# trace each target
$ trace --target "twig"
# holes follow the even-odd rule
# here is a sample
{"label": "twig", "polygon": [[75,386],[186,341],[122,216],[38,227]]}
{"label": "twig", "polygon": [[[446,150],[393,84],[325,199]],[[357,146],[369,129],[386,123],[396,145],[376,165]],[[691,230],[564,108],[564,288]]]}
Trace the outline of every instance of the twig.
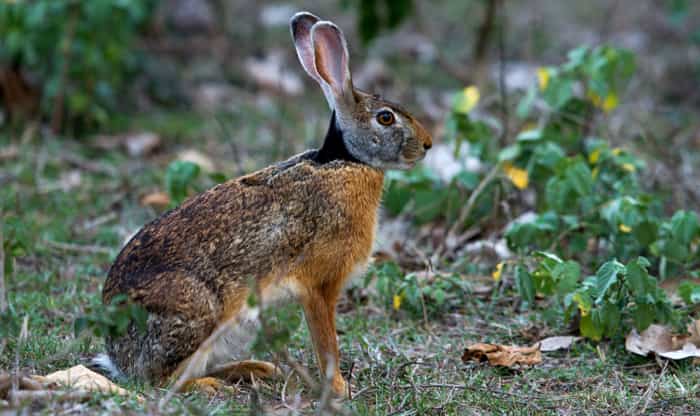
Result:
{"label": "twig", "polygon": [[[2,314],[6,311],[8,306],[7,302],[5,280],[4,272],[5,268],[4,238],[3,231],[3,223],[0,223],[0,314]],[[3,349],[5,339],[0,346],[0,351],[4,350]],[[0,211],[0,217],[2,217],[1,213]]]}
{"label": "twig", "polygon": [[485,83],[487,67],[486,62],[486,53],[491,39],[495,21],[496,19],[496,12],[499,7],[499,0],[488,0],[483,19],[477,33],[477,41],[475,44],[473,55],[473,61],[476,74],[476,83],[481,88]]}
{"label": "twig", "polygon": [[492,0],[493,3],[500,2],[499,13],[498,43],[499,57],[499,88],[501,105],[502,129],[501,136],[498,141],[499,145],[504,145],[504,140],[509,136],[509,114],[507,89],[505,81],[506,65],[506,59],[504,35],[505,27],[505,2],[501,2],[500,0]]}
{"label": "twig", "polygon": [[482,180],[474,191],[470,196],[462,210],[460,212],[458,219],[453,223],[435,254],[436,257],[432,263],[437,263],[437,259],[442,255],[444,251],[456,238],[457,233],[459,233],[464,223],[468,218],[471,213],[478,198],[484,190],[497,176],[501,169],[501,164],[497,163]]}
{"label": "twig", "polygon": [[82,231],[89,231],[92,229],[100,226],[110,222],[118,218],[117,213],[113,211],[88,221],[86,221],[78,228]]}
{"label": "twig", "polygon": [[641,410],[637,412],[636,407],[631,409],[628,414],[645,414],[647,409],[651,402],[652,398],[665,374],[668,367],[668,361],[664,361],[664,364],[662,368],[661,372],[658,377],[654,380],[652,380],[647,389],[642,397],[644,400],[644,402]]}
{"label": "twig", "polygon": [[176,392],[180,391],[187,381],[193,378],[195,370],[199,365],[206,355],[213,347],[215,342],[224,334],[231,329],[238,320],[238,316],[234,316],[226,321],[215,330],[199,347],[191,357],[185,368],[176,381],[169,389],[165,396],[161,399],[158,405],[159,412],[163,410],[165,405],[170,401]]}
{"label": "twig", "polygon": [[69,69],[71,46],[75,32],[79,17],[79,13],[77,8],[73,5],[71,12],[70,19],[67,25],[67,30],[62,42],[60,52],[62,59],[58,79],[58,90],[54,100],[54,109],[51,120],[51,129],[54,134],[59,133],[63,119],[63,107],[65,95],[66,84],[66,80]]}
{"label": "twig", "polygon": [[8,396],[11,402],[16,403],[31,401],[48,401],[57,402],[80,401],[86,400],[93,397],[94,393],[89,392],[77,391],[70,392],[46,390],[32,391],[34,390],[17,390],[9,392]]}
{"label": "twig", "polygon": [[56,242],[48,239],[44,239],[43,241],[48,247],[64,251],[73,252],[95,254],[111,254],[112,250],[108,247],[93,245],[81,245],[72,243]]}
{"label": "twig", "polygon": [[335,364],[333,359],[328,361],[325,371],[325,382],[322,387],[322,390],[316,414],[319,416],[325,415],[325,410],[330,407],[332,394],[331,388]]}
{"label": "twig", "polygon": [[64,153],[60,155],[60,159],[79,168],[92,173],[100,174],[111,177],[114,177],[118,176],[118,170],[113,167],[109,165],[105,165],[87,160],[76,154],[72,153]]}
{"label": "twig", "polygon": [[28,333],[28,315],[25,315],[23,321],[18,339],[15,351],[15,356],[14,369],[11,380],[12,387],[8,397],[11,397],[10,401],[16,408],[19,404],[19,402],[15,397],[14,399],[13,393],[15,393],[19,390],[20,384],[19,366],[21,350],[22,350],[25,339],[26,340]]}

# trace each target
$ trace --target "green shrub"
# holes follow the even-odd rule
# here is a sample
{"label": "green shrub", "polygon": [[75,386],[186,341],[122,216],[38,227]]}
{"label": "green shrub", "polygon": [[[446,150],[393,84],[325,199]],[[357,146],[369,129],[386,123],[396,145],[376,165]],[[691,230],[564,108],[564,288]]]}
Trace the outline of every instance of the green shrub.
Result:
{"label": "green shrub", "polygon": [[[154,0],[36,0],[32,1],[10,1],[0,2],[0,65],[18,67],[21,71],[33,74],[40,80],[42,93],[41,110],[43,116],[57,124],[56,117],[62,116],[61,124],[87,128],[106,122],[122,96],[139,58],[133,46],[138,31],[149,15],[154,5]],[[63,115],[55,113],[63,107]],[[63,123],[64,119],[72,123]]]}
{"label": "green shrub", "polygon": [[[610,146],[602,131],[596,131],[596,120],[615,110],[623,91],[634,71],[634,57],[629,51],[605,46],[593,48],[582,47],[569,52],[567,62],[557,67],[540,68],[537,72],[537,81],[522,97],[516,112],[526,127],[509,146],[499,149],[498,125],[473,118],[471,112],[478,99],[478,91],[472,86],[459,93],[447,122],[447,132],[455,147],[455,155],[463,156],[462,144],[468,143],[468,154],[500,172],[495,181],[482,189],[470,214],[460,226],[475,224],[491,216],[498,196],[520,189],[534,189],[534,214],[527,219],[509,224],[505,231],[506,242],[517,255],[507,268],[513,275],[516,288],[526,307],[534,306],[537,293],[544,295],[563,308],[568,319],[578,314],[581,334],[593,339],[609,336],[631,325],[642,331],[653,322],[669,322],[675,318],[670,303],[649,270],[662,278],[700,274],[700,222],[696,212],[678,211],[669,218],[663,211],[663,199],[643,187],[639,173],[645,169],[644,161],[628,151]],[[469,195],[486,176],[464,171],[445,184],[435,173],[422,169],[388,175],[386,201],[389,213],[414,212],[417,223],[441,219],[453,224]],[[697,288],[689,283],[682,286],[681,296],[690,304],[698,301]]]}

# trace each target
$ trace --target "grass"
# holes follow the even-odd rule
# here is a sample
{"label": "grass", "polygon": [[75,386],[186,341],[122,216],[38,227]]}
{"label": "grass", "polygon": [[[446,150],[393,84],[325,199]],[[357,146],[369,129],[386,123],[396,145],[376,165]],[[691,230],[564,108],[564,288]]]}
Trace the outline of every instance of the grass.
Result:
{"label": "grass", "polygon": [[[402,311],[395,311],[379,300],[370,287],[367,296],[356,296],[365,289],[352,290],[338,319],[344,372],[350,377],[355,397],[342,406],[356,414],[404,415],[437,414],[695,414],[699,412],[700,374],[690,362],[658,362],[626,353],[621,338],[597,344],[581,340],[568,351],[546,353],[543,364],[532,368],[503,369],[476,362],[463,363],[460,356],[467,345],[478,342],[530,345],[540,336],[565,334],[568,330],[558,319],[516,309],[511,290],[464,302],[462,307],[431,315],[430,320],[414,319]],[[18,155],[2,162],[0,201],[4,224],[17,220],[22,224],[17,235],[5,235],[26,242],[23,252],[17,252],[15,273],[6,277],[8,299],[20,321],[27,318],[27,337],[10,336],[0,356],[0,368],[31,374],[44,374],[85,362],[103,349],[102,339],[84,333],[76,338],[72,327],[75,320],[100,304],[101,287],[110,265],[125,239],[158,213],[138,203],[142,194],[162,188],[165,165],[174,156],[172,143],[152,158],[131,158],[121,151],[103,152],[70,140],[33,136],[20,143],[13,139]],[[249,414],[272,412],[282,414],[296,402],[304,415],[314,413],[319,401],[297,377],[279,381],[237,385],[212,397],[202,394],[178,395],[162,409],[157,406],[166,391],[133,381],[123,385],[133,393],[129,396],[96,395],[83,403],[53,401],[20,405],[25,409],[49,414],[62,412],[81,413]],[[217,136],[198,118],[158,117],[142,124],[177,138],[175,147],[190,146],[223,155],[218,162],[226,173],[235,171],[225,160],[228,137]],[[302,323],[286,345],[290,355],[317,374],[307,330]],[[115,169],[116,176],[90,170],[69,161],[67,153]],[[282,136],[308,138],[308,125],[304,131],[282,131]],[[261,144],[250,143],[250,153],[265,151]],[[8,136],[0,138],[3,147],[9,146]],[[248,164],[262,165],[270,161],[254,160]],[[291,110],[288,117],[300,117]],[[268,353],[261,358],[275,359]],[[1,402],[0,410],[10,405]],[[202,135],[211,137],[201,142]]]}

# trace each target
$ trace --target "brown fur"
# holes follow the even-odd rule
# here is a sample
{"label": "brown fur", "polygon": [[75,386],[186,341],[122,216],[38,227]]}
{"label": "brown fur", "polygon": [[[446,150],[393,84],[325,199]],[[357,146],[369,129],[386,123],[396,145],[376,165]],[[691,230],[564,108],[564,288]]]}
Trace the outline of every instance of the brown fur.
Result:
{"label": "brown fur", "polygon": [[[119,370],[131,376],[162,383],[179,376],[190,363],[193,353],[219,327],[225,334],[208,351],[203,363],[191,363],[197,369],[187,372],[194,378],[210,375],[228,361],[234,360],[226,374],[254,373],[263,374],[274,373],[268,365],[252,364],[240,357],[258,319],[246,301],[253,287],[260,292],[260,305],[269,307],[287,294],[302,305],[322,374],[332,370],[332,388],[339,395],[348,394],[347,385],[339,370],[340,359],[335,330],[335,307],[342,288],[353,272],[362,268],[370,254],[375,232],[385,169],[410,167],[423,157],[432,144],[430,135],[414,118],[396,105],[353,88],[347,65],[347,50],[342,32],[334,25],[307,13],[298,13],[291,21],[292,32],[302,65],[321,85],[334,111],[326,141],[321,149],[304,153],[281,163],[217,186],[186,201],[179,207],[143,227],[119,254],[109,273],[103,292],[103,302],[109,303],[120,293],[149,311],[146,332],[141,334],[132,324],[125,335],[107,340],[107,351]],[[389,108],[396,120],[391,126],[380,126],[376,120],[377,114]],[[211,386],[211,380],[204,378],[202,382],[189,384]],[[238,323],[235,329],[221,326],[230,321]],[[309,35],[318,34],[312,45]]]}
{"label": "brown fur", "polygon": [[383,180],[383,172],[366,165],[339,161],[319,166],[305,158],[305,154],[273,167],[227,182],[188,200],[183,205],[145,226],[121,252],[110,271],[103,294],[105,304],[118,294],[124,293],[151,312],[147,334],[141,335],[132,327],[127,336],[108,341],[108,350],[120,369],[130,375],[161,381],[168,377],[182,361],[189,357],[219,324],[236,315],[245,304],[251,279],[257,280],[263,295],[281,282],[276,281],[282,270],[287,271],[282,278],[291,281],[299,288],[298,298],[303,305],[322,368],[330,355],[337,367],[339,360],[333,319],[336,300],[350,272],[370,256]]}

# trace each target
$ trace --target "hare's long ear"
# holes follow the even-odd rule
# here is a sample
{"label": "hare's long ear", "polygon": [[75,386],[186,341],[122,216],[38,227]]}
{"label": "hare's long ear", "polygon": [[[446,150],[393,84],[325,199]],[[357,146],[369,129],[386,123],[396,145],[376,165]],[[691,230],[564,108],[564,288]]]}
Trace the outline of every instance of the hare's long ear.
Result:
{"label": "hare's long ear", "polygon": [[348,105],[354,101],[353,88],[349,65],[349,57],[346,40],[341,30],[333,23],[326,21],[322,21],[313,25],[311,29],[311,40],[314,52],[314,63],[316,71],[320,79],[330,105],[337,110],[344,104]]}
{"label": "hare's long ear", "polygon": [[332,109],[334,104],[331,100],[331,93],[328,87],[321,78],[316,70],[314,62],[314,50],[311,39],[311,29],[313,25],[320,21],[318,17],[308,12],[298,12],[290,19],[290,28],[298,58],[302,66],[305,70],[322,88],[322,89]]}
{"label": "hare's long ear", "polygon": [[320,20],[318,17],[308,12],[298,12],[290,19],[290,28],[298,58],[303,67],[310,76],[320,83],[321,79],[316,71],[314,64],[314,52],[311,40],[311,27]]}

